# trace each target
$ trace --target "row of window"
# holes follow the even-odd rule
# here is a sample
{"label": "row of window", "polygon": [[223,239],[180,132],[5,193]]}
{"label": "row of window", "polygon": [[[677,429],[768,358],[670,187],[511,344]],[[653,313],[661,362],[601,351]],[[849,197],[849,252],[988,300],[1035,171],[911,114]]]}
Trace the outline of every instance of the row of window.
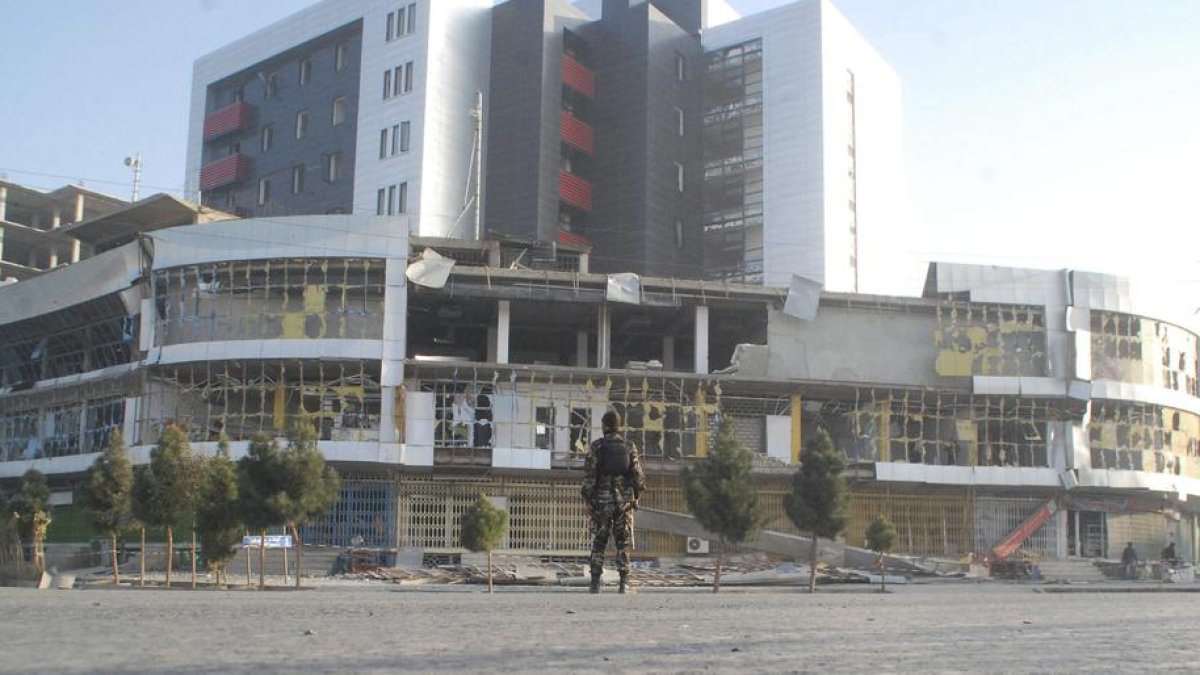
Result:
{"label": "row of window", "polygon": [[[347,122],[347,101],[345,96],[339,96],[333,100],[331,119],[333,126],[339,126]],[[309,129],[309,120],[310,116],[308,110],[303,110],[296,113],[294,132],[297,140],[307,137]],[[264,124],[260,131],[260,152],[265,153],[271,149],[274,143],[274,128],[272,124]]]}
{"label": "row of window", "polygon": [[[307,57],[300,60],[297,65],[297,76],[299,85],[304,86],[309,84],[313,81],[314,71],[312,59]],[[335,47],[334,56],[334,68],[337,73],[344,70],[349,62],[349,43],[340,43]],[[279,76],[277,72],[272,72],[263,76],[264,92],[264,99],[274,99],[278,92]],[[236,89],[233,97],[235,101],[241,101],[243,97],[242,89]]]}
{"label": "row of window", "polygon": [[379,159],[383,159],[410,151],[411,133],[411,125],[409,121],[402,122],[380,131]]}
{"label": "row of window", "polygon": [[408,212],[408,181],[378,189],[377,194],[377,215],[391,215],[404,214]]}
{"label": "row of window", "polygon": [[[339,152],[324,154],[322,162],[322,169],[324,180],[330,183],[338,182],[343,169],[343,155]],[[307,176],[307,165],[300,164],[292,167],[291,178],[291,194],[300,194],[305,191]],[[262,178],[258,181],[256,202],[260,206],[265,206],[270,200],[272,187],[270,178]]]}
{"label": "row of window", "polygon": [[410,61],[385,71],[383,77],[383,99],[386,100],[412,91],[414,74],[414,63]]}
{"label": "row of window", "polygon": [[397,10],[388,13],[386,20],[386,42],[415,33],[417,13],[415,3],[411,3],[401,7]]}

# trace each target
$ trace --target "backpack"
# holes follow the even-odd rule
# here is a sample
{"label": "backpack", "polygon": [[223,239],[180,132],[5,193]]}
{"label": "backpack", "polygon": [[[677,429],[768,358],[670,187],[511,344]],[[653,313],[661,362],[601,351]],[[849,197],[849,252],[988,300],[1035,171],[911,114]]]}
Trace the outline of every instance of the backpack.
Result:
{"label": "backpack", "polygon": [[614,435],[604,437],[598,440],[595,446],[597,477],[626,476],[632,469],[632,452],[628,444],[619,436]]}

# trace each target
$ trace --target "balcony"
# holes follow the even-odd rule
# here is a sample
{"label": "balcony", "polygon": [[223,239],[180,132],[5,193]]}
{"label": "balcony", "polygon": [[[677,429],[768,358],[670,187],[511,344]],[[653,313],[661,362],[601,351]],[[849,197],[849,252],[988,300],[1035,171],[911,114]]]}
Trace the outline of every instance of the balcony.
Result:
{"label": "balcony", "polygon": [[205,117],[203,139],[207,142],[248,127],[251,119],[252,106],[240,101],[215,111]]}
{"label": "balcony", "polygon": [[560,115],[561,139],[569,145],[590,155],[594,153],[594,135],[592,127],[569,112],[564,110]]}
{"label": "balcony", "polygon": [[569,173],[560,171],[559,178],[559,196],[566,203],[588,213],[592,210],[592,185],[589,181]]}
{"label": "balcony", "polygon": [[564,54],[562,60],[562,77],[564,83],[589,98],[595,99],[595,75],[591,69],[581,64],[569,54]]}
{"label": "balcony", "polygon": [[249,170],[249,160],[246,156],[239,153],[235,153],[208,164],[202,168],[200,180],[200,191],[208,191],[242,181],[245,177]]}

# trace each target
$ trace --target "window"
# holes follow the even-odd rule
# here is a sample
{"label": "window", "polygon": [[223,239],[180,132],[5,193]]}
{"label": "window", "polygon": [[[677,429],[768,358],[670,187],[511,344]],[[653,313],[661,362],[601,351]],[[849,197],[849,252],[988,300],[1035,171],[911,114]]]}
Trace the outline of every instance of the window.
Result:
{"label": "window", "polygon": [[406,28],[407,24],[406,17],[406,7],[402,6],[396,12],[396,37],[400,37],[406,33]]}
{"label": "window", "polygon": [[340,72],[346,67],[348,60],[348,44],[343,43],[336,46],[335,51],[335,70]]}
{"label": "window", "polygon": [[310,59],[306,58],[299,62],[299,85],[305,85],[311,81],[312,69],[312,64]]}
{"label": "window", "polygon": [[308,124],[308,111],[301,111],[297,113],[295,134],[297,139],[302,139],[307,136]]}
{"label": "window", "polygon": [[681,82],[685,80],[686,74],[686,58],[681,54],[676,51],[675,58],[675,69],[676,81]]}
{"label": "window", "polygon": [[386,19],[386,41],[391,41],[394,36],[395,12],[388,12]]}
{"label": "window", "polygon": [[384,188],[377,189],[377,215],[385,215],[386,203],[386,192]]}
{"label": "window", "polygon": [[390,69],[384,72],[383,89],[383,99],[386,100],[391,98],[393,90],[393,71]]}
{"label": "window", "polygon": [[674,225],[675,244],[676,248],[683,248],[684,238],[684,224],[682,218],[675,218]]}
{"label": "window", "polygon": [[409,151],[410,147],[410,122],[405,121],[400,124],[400,152],[404,153]]}
{"label": "window", "polygon": [[261,128],[260,143],[260,152],[264,153],[270,150],[273,139],[273,125],[267,124]]}
{"label": "window", "polygon": [[332,183],[338,180],[340,173],[342,157],[342,153],[332,153],[326,156],[325,177],[328,182]]}
{"label": "window", "polygon": [[407,213],[407,206],[408,182],[403,182],[399,184],[399,199],[397,211],[399,213]]}
{"label": "window", "polygon": [[395,200],[396,192],[396,186],[392,185],[387,188],[387,200],[386,209],[387,215],[394,215]]}
{"label": "window", "polygon": [[384,160],[388,155],[388,130],[385,128],[380,131],[379,154],[379,158]]}
{"label": "window", "polygon": [[399,141],[399,125],[393,125],[391,132],[390,155],[394,156],[397,154]]}
{"label": "window", "polygon": [[414,64],[413,62],[408,62],[404,68],[404,74],[403,93],[407,93],[412,92]]}
{"label": "window", "polygon": [[264,97],[267,99],[272,99],[275,97],[277,90],[277,77],[276,73],[266,74],[264,86]]}
{"label": "window", "polygon": [[416,3],[411,3],[406,6],[401,6],[397,11],[389,12],[387,16],[386,37],[387,41],[415,32],[416,24]]}
{"label": "window", "polygon": [[304,190],[306,169],[304,165],[296,165],[292,171],[292,194],[301,194]]}
{"label": "window", "polygon": [[684,190],[684,168],[682,164],[678,162],[674,162],[677,182],[677,191],[682,193]]}
{"label": "window", "polygon": [[685,135],[684,118],[684,112],[680,107],[675,107],[674,110],[676,118],[677,136],[682,137]]}
{"label": "window", "polygon": [[264,205],[268,202],[270,195],[270,183],[269,179],[264,178],[259,180],[258,184],[257,203],[260,207]]}
{"label": "window", "polygon": [[332,122],[333,126],[338,126],[344,124],[346,117],[346,97],[338,97],[334,99],[332,109]]}
{"label": "window", "polygon": [[416,3],[408,4],[407,11],[407,18],[405,30],[405,33],[410,34],[416,31]]}
{"label": "window", "polygon": [[535,409],[535,448],[540,449],[553,449],[555,436],[555,416],[556,408],[551,405],[549,406],[537,406]]}

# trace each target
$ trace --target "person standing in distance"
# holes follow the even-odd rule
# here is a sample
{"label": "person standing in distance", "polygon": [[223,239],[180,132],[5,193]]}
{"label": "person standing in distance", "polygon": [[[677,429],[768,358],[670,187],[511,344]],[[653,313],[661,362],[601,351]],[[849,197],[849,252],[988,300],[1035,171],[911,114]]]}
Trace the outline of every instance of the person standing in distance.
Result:
{"label": "person standing in distance", "polygon": [[585,472],[581,492],[585,505],[585,514],[590,520],[593,538],[589,561],[591,578],[590,593],[600,593],[605,551],[611,533],[617,552],[617,564],[620,575],[619,593],[627,592],[630,565],[629,550],[633,527],[632,510],[637,508],[639,499],[645,487],[645,479],[638,450],[634,444],[624,439],[618,432],[621,422],[620,414],[610,410],[601,417],[603,436],[590,444],[584,467]]}

